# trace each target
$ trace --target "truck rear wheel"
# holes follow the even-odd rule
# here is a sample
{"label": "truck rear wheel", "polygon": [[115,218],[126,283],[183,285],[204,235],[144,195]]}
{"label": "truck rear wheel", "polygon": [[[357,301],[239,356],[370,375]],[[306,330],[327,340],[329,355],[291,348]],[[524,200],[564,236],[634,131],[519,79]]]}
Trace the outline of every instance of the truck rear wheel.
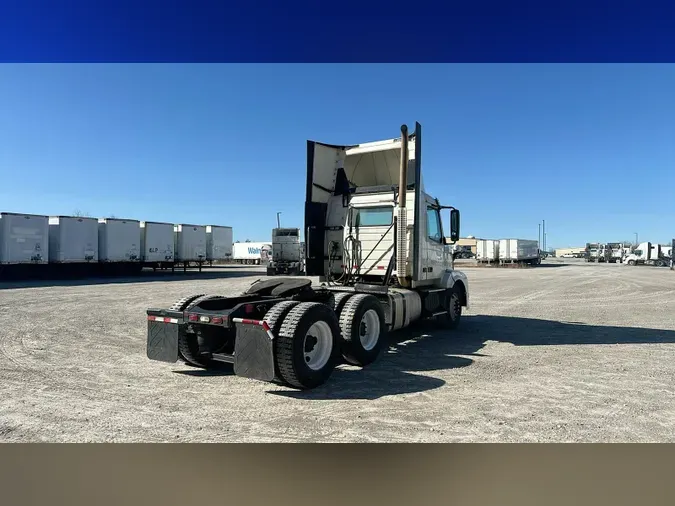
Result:
{"label": "truck rear wheel", "polygon": [[275,305],[265,314],[264,319],[275,337],[279,334],[284,319],[292,309],[301,302],[295,301],[284,301]]}
{"label": "truck rear wheel", "polygon": [[340,330],[337,318],[331,308],[324,304],[313,302],[305,302],[299,304],[292,309],[283,320],[279,333],[275,340],[275,365],[281,380],[291,386],[301,389],[309,389],[317,387],[327,381],[336,366],[339,356],[339,340]]}
{"label": "truck rear wheel", "polygon": [[334,292],[333,294],[332,307],[339,320],[340,315],[348,299],[355,294],[352,292]]}
{"label": "truck rear wheel", "polygon": [[340,313],[340,327],[342,339],[342,356],[350,364],[364,367],[377,359],[381,350],[386,332],[384,313],[382,306],[378,299],[372,295],[364,294],[358,294],[348,299]]}
{"label": "truck rear wheel", "polygon": [[[195,333],[180,332],[178,342],[178,355],[189,365],[206,369],[213,368],[220,368],[222,364],[207,357],[202,355],[202,351],[215,352],[220,351],[217,349],[202,350],[202,346],[200,346],[199,339]],[[199,296],[187,298],[175,303],[178,304],[185,300],[190,300],[186,303],[184,303],[176,310],[183,311],[187,311],[201,302],[219,296],[213,295],[203,295]],[[204,344],[206,348],[213,348],[213,341],[212,336],[208,336],[205,340]]]}

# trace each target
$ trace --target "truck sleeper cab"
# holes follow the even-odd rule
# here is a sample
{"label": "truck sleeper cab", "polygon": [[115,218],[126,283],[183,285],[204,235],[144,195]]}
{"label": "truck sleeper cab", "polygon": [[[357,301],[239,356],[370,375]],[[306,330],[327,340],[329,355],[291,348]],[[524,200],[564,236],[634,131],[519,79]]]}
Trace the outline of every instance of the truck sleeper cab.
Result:
{"label": "truck sleeper cab", "polygon": [[452,254],[443,233],[441,210],[450,209],[450,243],[459,238],[459,210],[443,205],[424,191],[421,175],[421,126],[417,124],[412,136],[402,127],[401,138],[352,146],[336,146],[307,141],[307,190],[305,206],[305,268],[308,276],[319,276],[321,285],[313,285],[309,278],[269,278],[255,282],[238,298],[198,294],[181,299],[168,309],[148,309],[147,357],[153,360],[175,362],[180,359],[194,366],[208,368],[222,362],[231,362],[237,375],[264,381],[275,381],[299,389],[314,388],[326,382],[340,360],[363,367],[375,362],[385,344],[387,333],[405,327],[422,318],[432,319],[452,330],[459,325],[463,308],[469,307],[469,289],[466,275],[453,269]]}

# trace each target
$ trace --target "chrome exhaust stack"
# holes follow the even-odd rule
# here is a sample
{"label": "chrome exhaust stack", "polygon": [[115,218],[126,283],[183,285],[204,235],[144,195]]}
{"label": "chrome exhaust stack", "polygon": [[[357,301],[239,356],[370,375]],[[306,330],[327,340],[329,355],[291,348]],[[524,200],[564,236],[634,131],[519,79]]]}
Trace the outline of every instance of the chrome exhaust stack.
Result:
{"label": "chrome exhaust stack", "polygon": [[407,248],[408,244],[407,231],[407,210],[406,206],[407,190],[407,177],[409,153],[408,148],[408,130],[407,125],[401,125],[401,150],[398,199],[397,231],[396,258],[396,264],[397,278],[400,284],[405,287],[409,284],[407,279]]}

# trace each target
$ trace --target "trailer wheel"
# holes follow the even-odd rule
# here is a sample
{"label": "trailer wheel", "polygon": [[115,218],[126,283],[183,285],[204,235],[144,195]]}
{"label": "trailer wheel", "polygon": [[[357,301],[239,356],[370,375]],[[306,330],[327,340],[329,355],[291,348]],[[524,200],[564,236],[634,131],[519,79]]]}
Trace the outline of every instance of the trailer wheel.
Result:
{"label": "trailer wheel", "polygon": [[342,357],[350,364],[363,367],[375,361],[379,355],[385,338],[386,332],[384,312],[380,301],[372,295],[364,294],[359,294],[351,297],[346,302],[339,317],[342,340]]}
{"label": "trailer wheel", "polygon": [[444,327],[451,329],[457,328],[461,319],[463,299],[463,294],[461,290],[455,287],[454,287],[446,291],[444,305],[447,312],[445,315],[441,316]]}
{"label": "trailer wheel", "polygon": [[309,389],[317,387],[327,381],[336,365],[339,358],[339,338],[340,332],[338,320],[331,308],[324,304],[313,302],[303,302],[294,307],[283,320],[279,334],[275,340],[275,365],[282,381],[293,387],[301,389]]}

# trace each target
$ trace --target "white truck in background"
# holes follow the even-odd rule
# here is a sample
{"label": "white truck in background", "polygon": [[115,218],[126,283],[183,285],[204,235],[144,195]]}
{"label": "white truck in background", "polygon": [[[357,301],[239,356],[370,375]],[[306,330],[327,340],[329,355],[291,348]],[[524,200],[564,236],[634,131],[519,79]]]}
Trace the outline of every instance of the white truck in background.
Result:
{"label": "white truck in background", "polygon": [[652,265],[658,267],[669,266],[672,256],[672,248],[667,246],[663,246],[659,244],[654,244],[650,242],[644,242],[639,244],[635,250],[625,258],[624,263],[632,266],[637,265]]}
{"label": "white truck in background", "polygon": [[267,275],[270,276],[286,274],[287,275],[300,275],[304,274],[305,269],[303,244],[300,241],[300,228],[275,228],[272,232],[272,254],[268,261],[267,270]]}

